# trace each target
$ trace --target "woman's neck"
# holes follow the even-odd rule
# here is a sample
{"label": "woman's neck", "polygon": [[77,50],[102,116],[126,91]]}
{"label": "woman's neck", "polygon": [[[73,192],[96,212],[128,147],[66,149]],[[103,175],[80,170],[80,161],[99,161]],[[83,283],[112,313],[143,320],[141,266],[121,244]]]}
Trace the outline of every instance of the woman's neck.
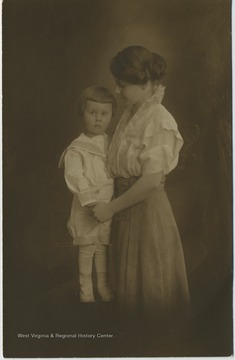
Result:
{"label": "woman's neck", "polygon": [[144,84],[143,91],[143,95],[141,99],[138,103],[134,104],[133,103],[131,114],[134,115],[135,113],[142,105],[147,99],[153,96],[154,92],[154,88],[153,83],[149,81],[145,86]]}

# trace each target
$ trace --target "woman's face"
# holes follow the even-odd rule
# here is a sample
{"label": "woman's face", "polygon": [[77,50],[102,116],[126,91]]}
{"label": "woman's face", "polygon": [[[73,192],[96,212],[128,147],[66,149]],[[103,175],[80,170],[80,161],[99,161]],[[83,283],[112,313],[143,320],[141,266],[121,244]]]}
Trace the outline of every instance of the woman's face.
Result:
{"label": "woman's face", "polygon": [[116,86],[115,93],[119,94],[121,98],[127,101],[127,103],[132,104],[130,105],[135,105],[144,101],[145,99],[145,95],[144,86],[142,85],[136,85],[124,82],[125,81],[116,80]]}

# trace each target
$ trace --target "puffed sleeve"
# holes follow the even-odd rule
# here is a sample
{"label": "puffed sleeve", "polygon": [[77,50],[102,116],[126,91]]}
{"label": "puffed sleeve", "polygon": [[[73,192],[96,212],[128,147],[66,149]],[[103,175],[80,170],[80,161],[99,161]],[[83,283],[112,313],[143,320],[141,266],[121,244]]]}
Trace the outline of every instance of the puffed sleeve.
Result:
{"label": "puffed sleeve", "polygon": [[179,152],[183,144],[183,140],[177,128],[177,125],[174,119],[169,114],[166,119],[159,124],[159,119],[152,119],[146,127],[143,133],[142,142],[142,150],[139,157],[142,168],[142,175],[147,175],[155,173],[164,172],[162,173],[167,174],[175,168],[178,162]]}
{"label": "puffed sleeve", "polygon": [[66,183],[70,191],[78,196],[80,202],[82,206],[84,206],[95,202],[94,195],[90,189],[88,181],[84,175],[84,169],[83,164],[84,162],[83,155],[76,150],[72,149],[68,149],[64,155],[64,164],[65,170],[64,174]]}

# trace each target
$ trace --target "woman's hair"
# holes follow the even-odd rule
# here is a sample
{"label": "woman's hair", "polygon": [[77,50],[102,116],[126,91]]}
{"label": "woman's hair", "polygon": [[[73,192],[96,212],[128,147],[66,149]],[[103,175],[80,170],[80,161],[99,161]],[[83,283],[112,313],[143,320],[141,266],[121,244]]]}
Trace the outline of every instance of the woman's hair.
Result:
{"label": "woman's hair", "polygon": [[91,86],[91,87],[84,89],[80,95],[78,102],[78,111],[80,116],[83,116],[87,100],[88,101],[89,100],[101,103],[108,103],[112,104],[112,115],[114,115],[116,111],[116,101],[114,96],[111,91],[110,92],[107,88],[100,86]]}
{"label": "woman's hair", "polygon": [[153,81],[160,80],[164,76],[166,69],[166,63],[165,59],[156,53],[152,53],[147,49],[141,46],[131,46],[124,49],[118,53],[112,60],[110,66],[110,70],[113,76],[118,80],[133,84],[146,84],[149,80]]}

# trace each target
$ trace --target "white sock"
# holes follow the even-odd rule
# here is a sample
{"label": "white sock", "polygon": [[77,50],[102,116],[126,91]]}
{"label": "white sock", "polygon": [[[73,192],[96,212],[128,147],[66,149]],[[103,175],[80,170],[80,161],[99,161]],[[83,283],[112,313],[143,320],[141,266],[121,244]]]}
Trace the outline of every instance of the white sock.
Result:
{"label": "white sock", "polygon": [[83,302],[94,302],[93,286],[92,279],[92,268],[93,258],[95,250],[95,245],[86,245],[82,246],[79,246],[79,253],[78,257],[79,269],[79,274],[80,296],[80,301]]}

